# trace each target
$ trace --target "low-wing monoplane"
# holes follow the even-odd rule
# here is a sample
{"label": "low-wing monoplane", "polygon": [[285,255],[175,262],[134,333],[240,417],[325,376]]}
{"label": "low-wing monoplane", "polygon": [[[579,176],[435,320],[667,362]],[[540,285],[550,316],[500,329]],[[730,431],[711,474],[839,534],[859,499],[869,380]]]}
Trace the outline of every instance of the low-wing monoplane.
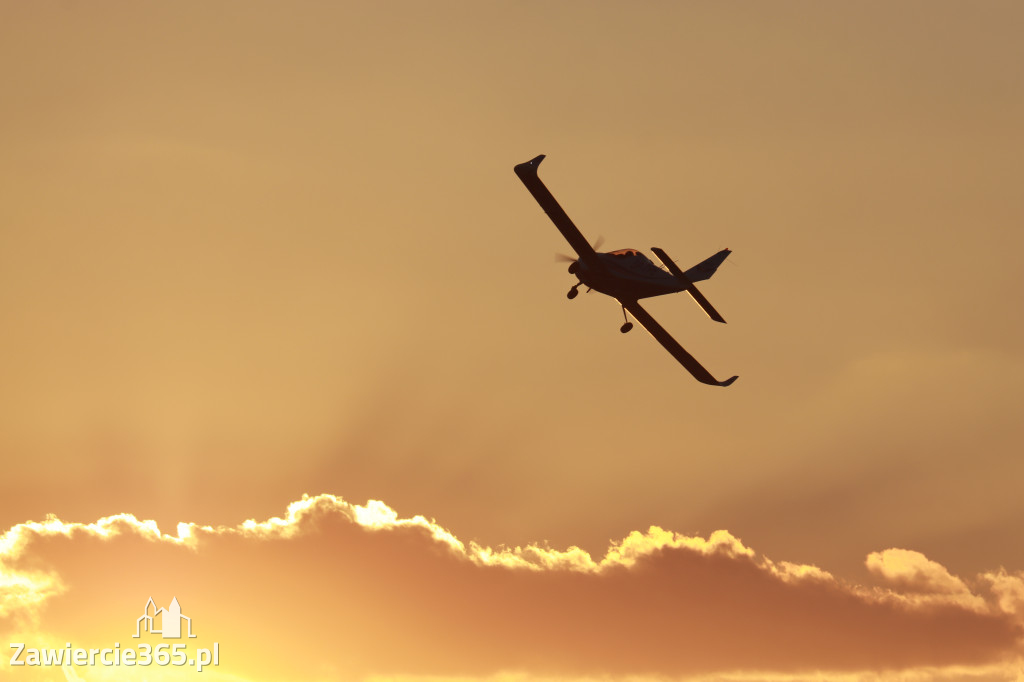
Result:
{"label": "low-wing monoplane", "polygon": [[713,320],[724,323],[724,319],[695,286],[694,282],[709,279],[729,254],[730,249],[724,249],[686,271],[682,271],[661,248],[653,247],[652,251],[667,269],[660,268],[637,250],[628,248],[601,254],[588,242],[538,177],[538,168],[545,155],[540,155],[529,161],[516,165],[514,171],[579,256],[569,265],[569,272],[579,280],[566,294],[569,299],[575,298],[581,285],[613,297],[621,304],[625,321],[619,330],[625,334],[634,327],[626,315],[627,311],[678,361],[700,382],[711,385],[730,386],[738,376],[720,382],[679,344],[639,303],[639,299],[686,291]]}

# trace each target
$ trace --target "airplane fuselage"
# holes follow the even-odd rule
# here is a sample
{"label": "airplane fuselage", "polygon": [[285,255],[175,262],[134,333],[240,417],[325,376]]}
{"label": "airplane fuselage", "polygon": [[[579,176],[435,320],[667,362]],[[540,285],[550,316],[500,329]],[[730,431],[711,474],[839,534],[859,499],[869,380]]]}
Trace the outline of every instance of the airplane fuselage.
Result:
{"label": "airplane fuselage", "polygon": [[581,259],[577,260],[570,266],[570,270],[585,286],[618,299],[627,299],[634,300],[683,291],[685,287],[671,274],[660,268],[636,249],[622,249],[617,251],[596,254],[603,266],[602,270],[588,267]]}

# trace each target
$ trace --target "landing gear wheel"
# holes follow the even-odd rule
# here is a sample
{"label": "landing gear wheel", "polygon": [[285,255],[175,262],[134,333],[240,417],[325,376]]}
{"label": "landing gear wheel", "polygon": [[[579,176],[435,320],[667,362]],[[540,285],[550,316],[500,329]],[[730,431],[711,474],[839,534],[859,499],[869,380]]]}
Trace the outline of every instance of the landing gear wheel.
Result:
{"label": "landing gear wheel", "polygon": [[633,324],[629,322],[625,322],[620,328],[620,332],[622,333],[626,333],[630,331],[633,327]]}
{"label": "landing gear wheel", "polygon": [[573,299],[577,296],[579,292],[577,288],[577,287],[574,286],[568,291],[566,295],[569,300]]}

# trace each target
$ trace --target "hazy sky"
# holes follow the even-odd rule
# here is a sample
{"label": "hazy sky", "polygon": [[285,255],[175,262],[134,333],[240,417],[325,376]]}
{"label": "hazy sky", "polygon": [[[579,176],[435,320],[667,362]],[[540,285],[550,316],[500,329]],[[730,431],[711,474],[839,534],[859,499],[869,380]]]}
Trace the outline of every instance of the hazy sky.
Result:
{"label": "hazy sky", "polygon": [[[1024,420],[1024,267],[1024,8],[1016,2],[58,2],[0,2],[0,530],[0,646],[7,630],[59,642],[125,635],[150,594],[163,606],[175,595],[225,641],[224,680],[372,679],[374,675],[563,679],[575,676],[786,674],[816,670],[1015,679],[1024,613]],[[651,300],[648,308],[715,376],[741,376],[728,390],[699,385],[641,329],[622,336],[619,306],[597,292],[566,300],[573,278],[552,254],[571,250],[511,170],[542,152],[541,177],[586,236],[610,249],[662,247],[685,268],[728,246],[735,252],[702,290],[729,322],[715,325],[684,295]],[[273,592],[267,623],[321,622],[326,613],[371,622],[345,648],[303,631],[247,631],[240,601]],[[175,537],[179,521],[211,527],[190,548],[121,520],[122,540],[100,540],[99,529],[24,525],[51,515],[70,525],[128,513]],[[329,527],[287,516],[294,533],[270,543],[239,524],[279,517],[305,494],[316,496]],[[557,565],[494,567],[471,548],[571,555]],[[450,614],[435,622],[437,591],[460,613],[488,604],[512,614],[468,626]],[[608,620],[645,621],[640,631],[566,621],[565,611],[604,604]],[[302,639],[309,666],[289,672],[274,637]],[[380,499],[396,516],[372,531],[352,509]],[[687,666],[639,655],[645,644],[672,648],[688,640]],[[763,643],[757,629],[784,612],[793,638]],[[647,541],[635,566],[609,559],[629,536]],[[114,581],[115,566],[152,560],[159,567]],[[392,633],[401,653],[374,647],[374,633]],[[83,615],[109,606],[110,620],[93,624]],[[30,671],[1,666],[0,676],[30,679]],[[274,567],[244,579],[253,562]]]}

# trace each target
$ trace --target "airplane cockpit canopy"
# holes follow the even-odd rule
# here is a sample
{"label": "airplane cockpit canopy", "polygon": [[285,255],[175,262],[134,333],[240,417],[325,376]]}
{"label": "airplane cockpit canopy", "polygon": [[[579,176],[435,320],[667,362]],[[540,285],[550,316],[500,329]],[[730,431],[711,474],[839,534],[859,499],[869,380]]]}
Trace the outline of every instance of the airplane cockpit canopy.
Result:
{"label": "airplane cockpit canopy", "polygon": [[621,257],[631,257],[641,255],[638,250],[634,249],[626,249],[622,249],[615,251],[610,252],[609,251],[610,255]]}

